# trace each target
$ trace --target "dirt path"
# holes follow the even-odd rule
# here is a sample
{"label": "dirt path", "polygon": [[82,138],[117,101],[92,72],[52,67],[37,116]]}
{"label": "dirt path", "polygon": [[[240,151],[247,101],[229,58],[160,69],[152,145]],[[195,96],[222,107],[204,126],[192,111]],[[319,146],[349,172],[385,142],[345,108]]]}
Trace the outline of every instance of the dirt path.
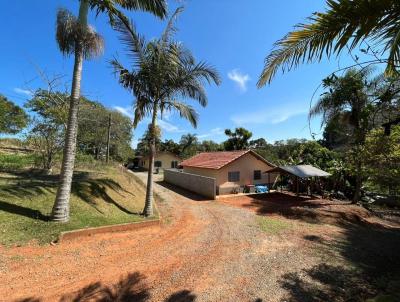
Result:
{"label": "dirt path", "polygon": [[[266,234],[261,231],[254,213],[213,201],[196,201],[171,191],[157,183],[154,190],[165,200],[157,205],[163,217],[162,227],[153,227],[131,232],[97,235],[89,238],[79,239],[54,246],[27,246],[8,249],[0,248],[0,301],[16,300],[33,302],[42,301],[111,301],[281,301],[287,293],[288,288],[282,285],[282,275],[298,272],[319,262],[321,258],[313,249],[313,243],[302,238],[318,234],[321,227],[305,227],[300,236],[296,230],[287,232],[283,235]],[[329,229],[330,234],[339,233],[340,229],[333,226],[323,226]],[[145,180],[145,174],[137,173],[140,178]]]}

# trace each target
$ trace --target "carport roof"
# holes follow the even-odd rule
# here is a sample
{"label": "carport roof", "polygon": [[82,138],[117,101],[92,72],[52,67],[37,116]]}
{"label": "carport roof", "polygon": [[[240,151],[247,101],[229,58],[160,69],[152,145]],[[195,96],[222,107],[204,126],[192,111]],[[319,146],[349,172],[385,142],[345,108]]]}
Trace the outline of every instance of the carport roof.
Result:
{"label": "carport roof", "polygon": [[282,166],[276,167],[270,170],[266,171],[266,173],[278,172],[283,173],[287,173],[301,178],[316,177],[326,177],[331,175],[331,174],[324,171],[313,166],[309,165],[289,165],[287,166]]}

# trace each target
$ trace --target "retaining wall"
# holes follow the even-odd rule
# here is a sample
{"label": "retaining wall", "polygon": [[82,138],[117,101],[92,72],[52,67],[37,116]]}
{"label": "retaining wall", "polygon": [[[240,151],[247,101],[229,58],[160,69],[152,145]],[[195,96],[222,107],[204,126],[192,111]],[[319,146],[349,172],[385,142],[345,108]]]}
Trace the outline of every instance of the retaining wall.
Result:
{"label": "retaining wall", "polygon": [[211,199],[216,199],[216,179],[211,177],[207,177],[199,175],[183,172],[179,170],[173,169],[164,169],[164,181],[177,186],[196,193]]}

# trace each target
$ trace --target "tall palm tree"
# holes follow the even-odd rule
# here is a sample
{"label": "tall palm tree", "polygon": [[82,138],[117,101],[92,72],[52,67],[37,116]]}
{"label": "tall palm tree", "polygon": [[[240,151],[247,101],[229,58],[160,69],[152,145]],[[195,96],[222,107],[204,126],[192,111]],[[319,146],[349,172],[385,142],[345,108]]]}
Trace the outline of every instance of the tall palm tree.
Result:
{"label": "tall palm tree", "polygon": [[68,11],[63,9],[58,12],[57,19],[57,31],[56,38],[61,52],[65,55],[74,55],[74,65],[68,118],[60,177],[60,183],[58,188],[55,202],[52,211],[52,220],[66,223],[69,219],[69,203],[72,179],[75,159],[77,131],[77,116],[80,93],[82,69],[84,60],[99,55],[103,49],[103,40],[88,24],[88,14],[90,9],[95,10],[97,14],[102,13],[106,13],[112,25],[118,20],[123,23],[128,23],[128,20],[120,9],[148,11],[161,18],[166,15],[166,0],[80,0],[80,5],[78,18]]}
{"label": "tall palm tree", "polygon": [[[376,63],[386,63],[386,75],[398,75],[400,64],[400,1],[396,0],[326,0],[328,8],[325,13],[316,13],[308,19],[312,22],[305,24],[298,24],[296,30],[288,33],[285,37],[275,43],[273,51],[265,58],[265,65],[257,84],[260,88],[272,80],[279,68],[284,72],[305,62],[320,61],[324,55],[330,56],[339,54],[344,50],[350,51],[366,40],[374,43],[373,48],[374,59],[365,63],[366,65]],[[387,59],[379,58],[387,54]]]}
{"label": "tall palm tree", "polygon": [[154,159],[156,151],[155,143],[157,128],[157,117],[168,111],[177,111],[181,117],[186,119],[196,128],[198,117],[195,109],[180,99],[190,98],[196,100],[203,107],[207,105],[207,98],[204,87],[204,82],[220,84],[220,79],[216,70],[203,62],[196,63],[195,59],[189,50],[180,43],[173,41],[172,37],[176,30],[174,22],[183,9],[178,8],[169,21],[161,37],[147,42],[144,38],[137,34],[132,24],[128,26],[122,22],[117,22],[115,29],[121,33],[121,41],[128,46],[128,54],[132,59],[131,71],[124,67],[115,58],[111,63],[119,77],[119,81],[122,86],[132,92],[135,98],[134,103],[134,127],[146,117],[152,118],[149,127],[150,140],[149,147],[150,153],[145,205],[143,212],[145,216],[153,216],[153,177]]}
{"label": "tall palm tree", "polygon": [[350,128],[350,137],[346,140],[351,148],[352,161],[355,167],[355,192],[353,198],[354,203],[359,201],[362,183],[362,160],[360,157],[360,152],[362,147],[365,143],[367,133],[370,128],[370,113],[371,109],[370,90],[374,85],[373,80],[371,83],[368,79],[371,70],[367,68],[362,70],[350,69],[341,77],[332,76],[323,81],[323,87],[328,90],[311,109],[309,115],[310,118],[318,115],[322,115],[322,124],[328,124],[332,121],[336,121],[342,125]]}

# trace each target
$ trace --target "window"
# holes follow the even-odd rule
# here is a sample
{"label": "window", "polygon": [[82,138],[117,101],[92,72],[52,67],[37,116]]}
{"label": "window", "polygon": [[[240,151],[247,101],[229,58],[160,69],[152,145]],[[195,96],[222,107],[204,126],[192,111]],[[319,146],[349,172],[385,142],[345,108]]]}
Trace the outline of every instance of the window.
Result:
{"label": "window", "polygon": [[177,168],[178,166],[178,161],[171,161],[171,168]]}
{"label": "window", "polygon": [[260,180],[261,178],[261,170],[254,170],[254,180]]}
{"label": "window", "polygon": [[236,182],[240,181],[240,173],[239,171],[236,171],[232,172],[228,172],[228,181],[231,182]]}
{"label": "window", "polygon": [[154,165],[156,165],[154,166],[158,168],[162,167],[162,162],[160,161],[155,161]]}

